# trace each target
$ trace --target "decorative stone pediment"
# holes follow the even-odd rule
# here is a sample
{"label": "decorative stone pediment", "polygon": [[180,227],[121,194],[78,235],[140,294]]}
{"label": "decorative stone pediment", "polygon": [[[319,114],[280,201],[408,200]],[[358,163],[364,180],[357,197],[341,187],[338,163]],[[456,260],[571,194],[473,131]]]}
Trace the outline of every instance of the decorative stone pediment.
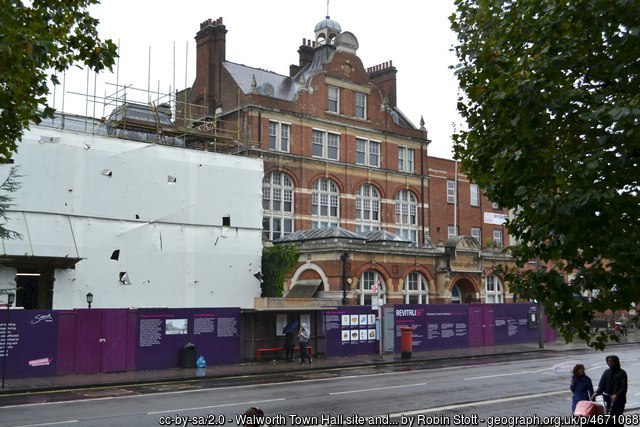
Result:
{"label": "decorative stone pediment", "polygon": [[456,236],[448,239],[445,245],[445,249],[451,251],[475,251],[480,252],[481,248],[480,244],[473,238],[469,236]]}

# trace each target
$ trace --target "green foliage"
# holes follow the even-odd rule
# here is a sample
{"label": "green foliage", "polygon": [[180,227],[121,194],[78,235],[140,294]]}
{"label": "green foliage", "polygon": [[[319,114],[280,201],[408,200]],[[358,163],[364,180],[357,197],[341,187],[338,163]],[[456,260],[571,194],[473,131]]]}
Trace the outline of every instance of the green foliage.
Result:
{"label": "green foliage", "polygon": [[264,248],[262,259],[262,270],[263,274],[262,293],[262,297],[282,297],[283,295],[285,276],[297,264],[299,256],[297,247],[288,245],[277,245]]}
{"label": "green foliage", "polygon": [[[461,89],[458,107],[468,126],[454,136],[456,154],[470,179],[481,186],[491,200],[514,211],[516,217],[507,223],[509,231],[519,242],[512,250],[519,266],[507,274],[512,289],[528,300],[538,299],[545,305],[552,324],[568,339],[578,336],[597,348],[603,349],[607,336],[590,334],[588,326],[594,312],[629,309],[631,303],[640,301],[640,209],[638,196],[640,171],[640,2],[636,0],[456,0],[457,11],[451,18],[452,27],[459,36],[455,48],[459,61],[455,70]],[[529,260],[539,260],[548,267],[524,272]],[[594,293],[592,300],[574,297],[586,291]],[[567,286],[565,278],[574,273],[575,279]]]}
{"label": "green foliage", "polygon": [[6,213],[7,210],[14,206],[12,193],[14,193],[20,189],[21,185],[18,179],[22,176],[18,174],[18,167],[11,167],[8,175],[4,182],[0,186],[0,221],[3,221],[0,225],[0,239],[12,239],[21,238],[21,235],[17,232],[6,229],[5,225],[9,219]]}
{"label": "green foliage", "polygon": [[60,73],[73,65],[82,64],[97,72],[114,65],[117,47],[111,40],[102,41],[98,38],[97,29],[98,21],[89,15],[87,7],[100,2],[96,0],[32,0],[25,5],[21,0],[0,0],[0,163],[6,163],[16,149],[16,145],[31,122],[40,123],[43,118],[52,117],[54,110],[47,105],[46,97],[49,93],[48,82],[59,84],[55,74]]}

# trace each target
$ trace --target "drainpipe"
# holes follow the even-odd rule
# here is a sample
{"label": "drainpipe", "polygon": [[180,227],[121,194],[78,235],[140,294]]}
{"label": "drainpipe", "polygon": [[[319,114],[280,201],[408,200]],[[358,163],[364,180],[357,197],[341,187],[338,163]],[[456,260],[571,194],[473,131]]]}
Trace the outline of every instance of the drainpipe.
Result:
{"label": "drainpipe", "polygon": [[342,260],[342,286],[343,290],[342,305],[347,305],[347,262],[349,258],[349,253],[345,252],[341,255],[340,259]]}

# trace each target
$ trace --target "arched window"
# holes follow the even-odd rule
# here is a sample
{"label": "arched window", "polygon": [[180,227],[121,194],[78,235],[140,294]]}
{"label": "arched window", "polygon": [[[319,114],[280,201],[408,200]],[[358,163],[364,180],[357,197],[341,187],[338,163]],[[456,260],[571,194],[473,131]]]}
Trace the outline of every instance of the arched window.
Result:
{"label": "arched window", "polygon": [[485,291],[486,295],[485,302],[488,303],[504,303],[503,285],[499,277],[493,274],[486,277],[486,286]]}
{"label": "arched window", "polygon": [[371,305],[373,296],[372,289],[373,284],[377,286],[377,293],[379,297],[379,304],[384,304],[386,300],[385,285],[383,277],[377,272],[373,270],[368,270],[361,274],[358,292],[360,305]]}
{"label": "arched window", "polygon": [[398,192],[396,199],[396,205],[395,209],[396,219],[396,233],[397,235],[418,244],[418,205],[416,197],[411,191],[405,189]]}
{"label": "arched window", "polygon": [[406,304],[428,304],[428,287],[427,282],[423,275],[417,272],[413,272],[408,274],[405,280],[404,289],[404,300]]}
{"label": "arched window", "polygon": [[325,178],[321,178],[314,182],[312,188],[312,229],[321,228],[335,227],[339,225],[339,191],[337,186],[332,180]]}
{"label": "arched window", "polygon": [[356,232],[363,232],[380,229],[380,195],[377,189],[372,184],[364,184],[357,189],[356,196]]}
{"label": "arched window", "polygon": [[454,304],[459,304],[462,302],[461,297],[462,294],[458,285],[454,285],[451,290],[452,300],[451,302]]}
{"label": "arched window", "polygon": [[265,238],[269,240],[275,240],[293,232],[294,200],[294,187],[291,178],[287,175],[281,172],[273,172],[266,176],[263,182],[263,233]]}

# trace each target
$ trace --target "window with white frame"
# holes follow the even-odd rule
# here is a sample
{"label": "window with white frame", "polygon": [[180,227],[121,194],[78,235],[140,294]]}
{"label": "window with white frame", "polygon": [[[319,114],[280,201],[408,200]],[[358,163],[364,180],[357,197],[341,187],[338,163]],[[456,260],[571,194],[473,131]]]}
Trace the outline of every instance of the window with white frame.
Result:
{"label": "window with white frame", "polygon": [[373,270],[368,270],[363,272],[360,278],[360,285],[358,291],[360,305],[371,305],[373,296],[372,289],[373,284],[377,286],[377,294],[379,298],[379,304],[384,304],[386,300],[385,285],[383,277],[377,272]]}
{"label": "window with white frame", "polygon": [[456,182],[453,180],[447,180],[447,202],[450,203],[456,203]]}
{"label": "window with white frame", "polygon": [[366,119],[367,117],[367,107],[366,109],[367,101],[367,95],[363,93],[357,92],[355,94],[355,118]]}
{"label": "window with white frame", "polygon": [[498,276],[492,274],[486,277],[486,281],[485,296],[486,294],[485,303],[503,303],[504,299],[503,286],[501,281]]}
{"label": "window with white frame", "polygon": [[405,304],[428,304],[428,289],[427,282],[423,275],[417,272],[413,272],[408,274],[405,281],[404,292],[404,300]]}
{"label": "window with white frame", "polygon": [[479,227],[471,227],[471,237],[478,241],[479,244],[482,244],[481,228]]}
{"label": "window with white frame", "polygon": [[380,205],[381,201],[380,194],[376,188],[370,184],[364,184],[357,189],[356,194],[356,232],[363,232],[380,229]]}
{"label": "window with white frame", "polygon": [[337,186],[334,181],[326,178],[321,178],[314,182],[312,188],[312,229],[320,228],[337,227],[339,224],[339,191]]}
{"label": "window with white frame", "polygon": [[480,193],[479,186],[476,184],[470,184],[470,202],[471,206],[480,206]]}
{"label": "window with white frame", "polygon": [[290,141],[291,125],[286,123],[282,123],[274,121],[269,121],[269,149],[277,151],[286,152],[290,152]]}
{"label": "window with white frame", "polygon": [[338,113],[340,112],[339,108],[340,100],[340,89],[335,86],[327,85],[328,100],[327,109],[329,112]]}
{"label": "window with white frame", "polygon": [[361,138],[356,138],[356,164],[369,166],[376,167],[380,167],[380,142],[376,141],[373,141]]}
{"label": "window with white frame", "polygon": [[398,149],[398,170],[402,172],[413,173],[414,171],[414,160],[415,150],[401,145]]}
{"label": "window with white frame", "polygon": [[458,230],[457,226],[455,226],[449,225],[447,228],[447,237],[448,239],[459,236],[458,235]]}
{"label": "window with white frame", "polygon": [[275,240],[293,232],[294,200],[294,187],[291,178],[287,175],[281,172],[273,172],[266,176],[263,182],[263,233],[266,239],[271,240]]}
{"label": "window with white frame", "polygon": [[339,160],[340,135],[337,134],[314,129],[312,133],[312,156],[332,160]]}
{"label": "window with white frame", "polygon": [[494,246],[498,247],[502,247],[503,245],[503,234],[502,230],[497,230],[497,229],[493,231],[493,240]]}
{"label": "window with white frame", "polygon": [[395,213],[396,215],[396,234],[415,243],[418,243],[418,206],[417,199],[413,192],[405,189],[398,192],[396,199]]}

